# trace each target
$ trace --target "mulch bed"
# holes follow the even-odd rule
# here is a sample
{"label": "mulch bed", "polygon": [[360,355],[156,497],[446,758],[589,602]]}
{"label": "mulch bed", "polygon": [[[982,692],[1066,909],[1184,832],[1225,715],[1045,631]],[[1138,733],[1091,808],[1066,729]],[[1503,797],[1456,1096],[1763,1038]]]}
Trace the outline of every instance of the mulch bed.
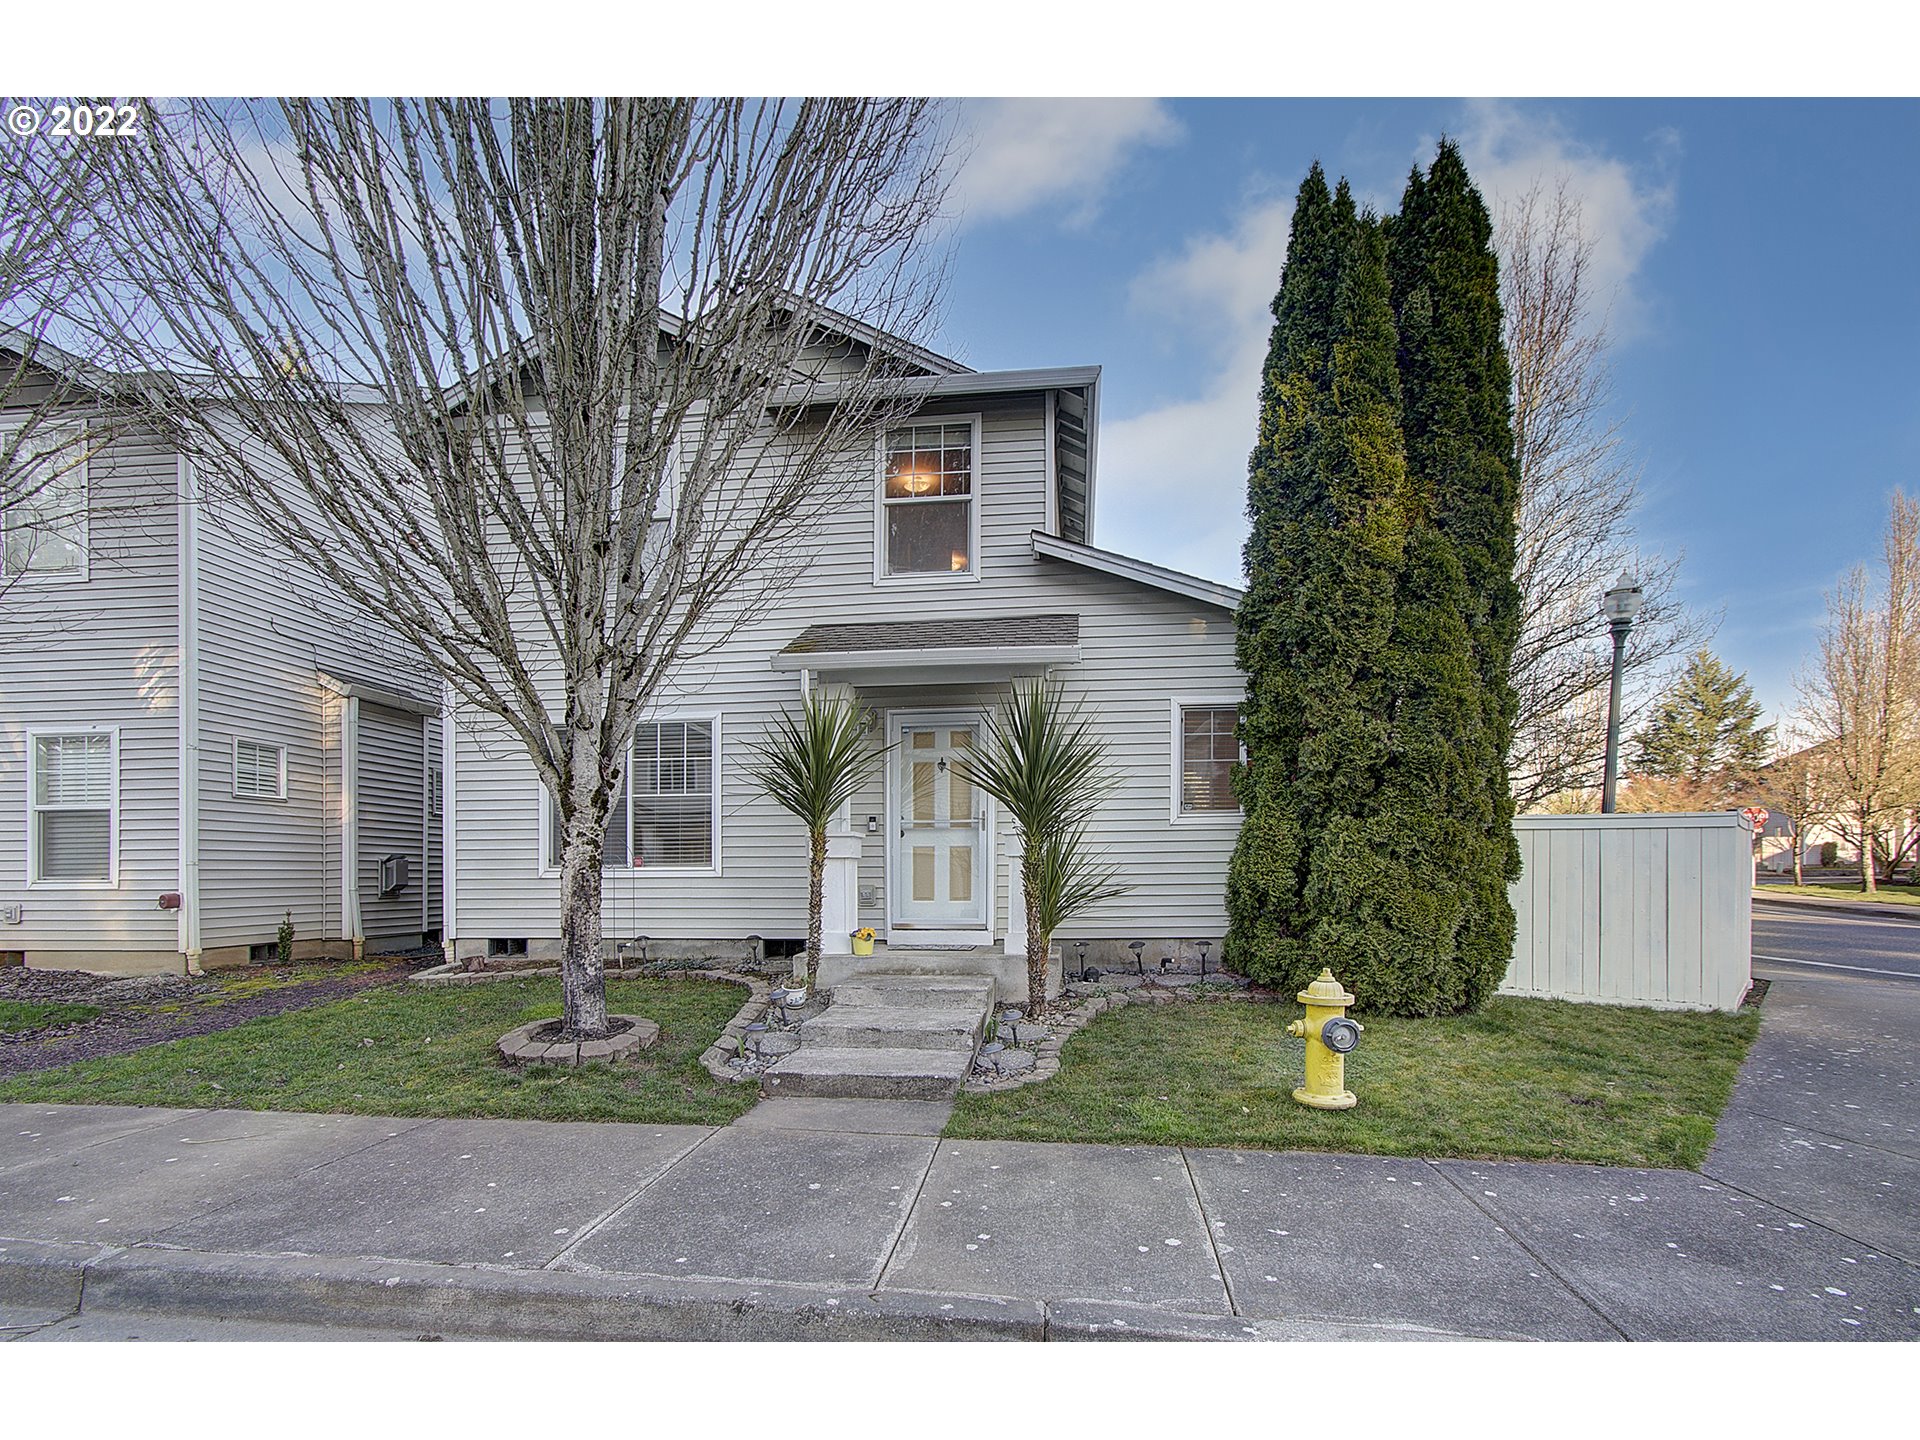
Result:
{"label": "mulch bed", "polygon": [[[314,978],[226,998],[222,974],[207,976],[108,977],[70,972],[11,969],[0,971],[0,998],[86,1004],[100,1007],[103,1013],[88,1021],[0,1035],[0,1077],[36,1072],[79,1061],[120,1056],[163,1042],[224,1031],[247,1022],[313,1006],[402,981],[423,962],[383,956],[393,964],[376,969],[329,975],[317,964],[301,968],[317,972]],[[256,977],[273,967],[251,967],[223,973],[237,978]]]}

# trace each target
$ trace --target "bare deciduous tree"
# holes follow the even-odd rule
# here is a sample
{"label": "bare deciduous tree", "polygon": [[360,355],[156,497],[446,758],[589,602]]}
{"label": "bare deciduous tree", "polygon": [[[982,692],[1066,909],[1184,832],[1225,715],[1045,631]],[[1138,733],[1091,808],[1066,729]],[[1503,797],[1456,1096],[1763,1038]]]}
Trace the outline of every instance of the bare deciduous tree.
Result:
{"label": "bare deciduous tree", "polygon": [[1580,200],[1564,184],[1550,191],[1537,187],[1504,208],[1499,229],[1506,339],[1513,378],[1514,424],[1520,492],[1516,578],[1522,593],[1522,630],[1510,673],[1520,702],[1509,766],[1516,803],[1523,812],[1564,791],[1598,787],[1604,766],[1604,720],[1611,661],[1609,629],[1598,608],[1600,595],[1623,569],[1636,572],[1649,597],[1630,636],[1626,662],[1630,711],[1645,703],[1665,662],[1700,645],[1713,629],[1709,620],[1689,613],[1673,596],[1678,561],[1640,553],[1632,541],[1639,482],[1617,421],[1609,415],[1608,334],[1604,317],[1595,314],[1588,273],[1594,244],[1582,229]]}
{"label": "bare deciduous tree", "polygon": [[1762,772],[1760,786],[1762,803],[1790,823],[1794,883],[1803,884],[1806,837],[1814,828],[1835,818],[1840,804],[1832,764],[1825,747],[1814,743],[1791,721],[1779,733],[1776,759]]}
{"label": "bare deciduous tree", "polygon": [[1797,680],[1803,724],[1826,758],[1835,800],[1833,820],[1859,846],[1863,889],[1870,894],[1877,888],[1875,849],[1881,831],[1920,804],[1920,502],[1895,492],[1883,544],[1882,573],[1876,580],[1858,566],[1827,597],[1827,617],[1815,658]]}
{"label": "bare deciduous tree", "polygon": [[940,285],[931,241],[945,182],[938,112],[921,100],[285,101],[272,113],[197,103],[153,122],[153,143],[114,177],[127,273],[97,290],[99,333],[124,345],[121,368],[149,373],[139,405],[185,451],[214,498],[230,496],[349,600],[402,635],[466,704],[497,718],[527,752],[557,812],[565,1031],[582,1037],[607,1034],[602,937],[603,843],[635,725],[675,664],[714,645],[798,573],[808,531],[865,478],[875,431],[915,396],[893,348],[830,338],[923,332]]}
{"label": "bare deciduous tree", "polygon": [[[85,270],[100,238],[94,219],[105,171],[99,145],[80,140],[0,135],[0,538],[0,600],[22,575],[36,569],[58,571],[81,563],[76,537],[85,527],[88,496],[73,482],[88,455],[106,435],[97,424],[90,433],[63,422],[67,411],[87,393],[78,384],[76,357],[45,342],[46,328],[70,297],[74,277]],[[4,100],[7,113],[24,102]]]}

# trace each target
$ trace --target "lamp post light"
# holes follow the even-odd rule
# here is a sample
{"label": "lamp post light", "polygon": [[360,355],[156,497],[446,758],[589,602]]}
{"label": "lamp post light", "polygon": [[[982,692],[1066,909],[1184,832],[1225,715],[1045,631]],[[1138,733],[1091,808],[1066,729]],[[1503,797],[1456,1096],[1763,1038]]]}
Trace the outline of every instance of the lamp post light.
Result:
{"label": "lamp post light", "polygon": [[1609,623],[1613,647],[1608,726],[1606,741],[1602,814],[1615,813],[1618,777],[1620,717],[1624,642],[1645,599],[1642,586],[1625,572],[1603,596],[1601,608]]}

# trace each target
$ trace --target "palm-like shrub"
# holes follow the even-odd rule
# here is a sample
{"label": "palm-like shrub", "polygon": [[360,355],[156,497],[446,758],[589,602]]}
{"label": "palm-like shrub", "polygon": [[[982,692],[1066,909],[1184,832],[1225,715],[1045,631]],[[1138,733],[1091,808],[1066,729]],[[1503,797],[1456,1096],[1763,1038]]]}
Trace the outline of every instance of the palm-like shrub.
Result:
{"label": "palm-like shrub", "polygon": [[784,711],[773,721],[765,738],[749,747],[748,775],[760,788],[807,827],[809,834],[809,911],[806,968],[808,991],[816,986],[820,954],[827,827],[841,807],[874,775],[884,750],[871,746],[863,733],[860,710],[850,699],[813,694],[806,696],[798,716]]}
{"label": "palm-like shrub", "polygon": [[1023,842],[1022,877],[1026,905],[1029,1006],[1036,1009],[1045,1002],[1049,947],[1053,933],[1071,917],[1132,887],[1119,882],[1116,872],[1096,862],[1086,828],[1096,807],[1116,780],[1106,758],[1106,747],[1079,705],[1068,703],[1060,686],[1036,682],[1018,684],[988,720],[985,742],[971,757],[955,763],[962,776],[1000,802],[1019,831]]}

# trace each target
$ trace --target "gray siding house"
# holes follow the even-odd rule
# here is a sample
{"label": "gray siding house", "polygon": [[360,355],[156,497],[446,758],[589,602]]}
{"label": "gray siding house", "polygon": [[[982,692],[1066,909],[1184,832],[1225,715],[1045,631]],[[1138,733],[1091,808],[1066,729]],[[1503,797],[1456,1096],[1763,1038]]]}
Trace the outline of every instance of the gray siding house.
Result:
{"label": "gray siding house", "polygon": [[[0,923],[0,963],[143,973],[271,959],[282,918],[291,915],[298,957],[340,956],[420,944],[441,934],[439,689],[406,674],[373,632],[318,604],[312,574],[283,557],[238,513],[199,494],[191,465],[156,439],[79,402],[58,418],[86,458],[0,519]],[[39,398],[30,386],[13,397],[24,406]],[[0,429],[21,418],[0,411]]]}
{"label": "gray siding house", "polygon": [[[671,676],[640,728],[607,849],[603,915],[610,952],[661,955],[737,955],[752,939],[793,941],[806,933],[806,844],[803,829],[745,778],[746,746],[807,691],[829,686],[858,700],[876,741],[890,746],[885,774],[849,805],[829,841],[824,984],[850,972],[851,929],[870,925],[880,936],[879,964],[990,969],[1006,994],[1025,994],[1023,918],[1016,839],[991,800],[955,775],[951,760],[980,740],[986,715],[1017,677],[1049,676],[1097,716],[1122,781],[1095,819],[1095,840],[1134,888],[1077,921],[1058,938],[1088,940],[1091,963],[1132,962],[1127,941],[1148,940],[1147,961],[1223,934],[1225,870],[1241,821],[1228,781],[1244,679],[1234,663],[1234,589],[1092,547],[1099,378],[1097,367],[979,373],[916,350],[925,397],[918,414],[878,435],[843,505],[823,520],[802,572],[777,604]],[[549,801],[517,742],[486,715],[459,707],[448,713],[445,924],[449,957],[475,967],[557,957],[559,889]]]}

